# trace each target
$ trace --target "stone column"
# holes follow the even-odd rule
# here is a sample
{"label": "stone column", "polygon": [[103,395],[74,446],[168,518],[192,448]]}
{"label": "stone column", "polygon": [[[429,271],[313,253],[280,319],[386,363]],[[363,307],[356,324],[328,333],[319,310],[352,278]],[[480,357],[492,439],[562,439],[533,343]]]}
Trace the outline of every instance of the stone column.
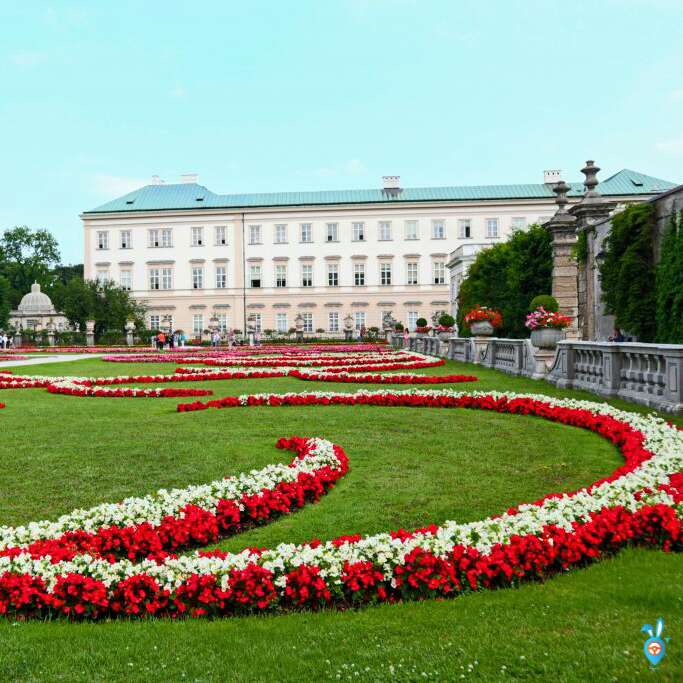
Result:
{"label": "stone column", "polygon": [[558,301],[560,312],[572,318],[572,323],[566,331],[566,339],[578,339],[577,319],[578,311],[577,264],[574,254],[574,249],[577,241],[576,226],[576,217],[567,212],[566,207],[568,200],[566,195],[570,188],[564,181],[560,181],[552,188],[556,195],[557,211],[553,217],[546,225],[552,236],[553,265],[552,278],[552,295]]}
{"label": "stone column", "polygon": [[577,302],[578,306],[577,325],[580,339],[592,340],[596,339],[595,323],[595,287],[594,270],[597,266],[594,243],[595,233],[595,224],[607,218],[615,207],[617,202],[609,201],[602,197],[596,189],[598,184],[597,173],[601,170],[589,159],[581,171],[586,177],[584,184],[586,189],[583,200],[569,209],[569,214],[577,218],[576,227],[577,237],[580,232],[585,232],[588,248],[588,254],[586,263],[577,263]]}
{"label": "stone column", "polygon": [[92,320],[86,320],[86,344],[89,348],[95,346],[95,327],[96,321]]}

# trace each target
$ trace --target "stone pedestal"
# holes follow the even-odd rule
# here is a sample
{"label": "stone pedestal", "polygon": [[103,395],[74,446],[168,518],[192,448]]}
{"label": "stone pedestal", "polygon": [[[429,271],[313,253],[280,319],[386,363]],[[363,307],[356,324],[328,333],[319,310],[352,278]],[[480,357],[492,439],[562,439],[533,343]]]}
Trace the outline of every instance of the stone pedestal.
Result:
{"label": "stone pedestal", "polygon": [[536,349],[534,353],[534,370],[531,376],[532,379],[544,379],[548,374],[554,362],[556,351],[555,349]]}
{"label": "stone pedestal", "polygon": [[21,347],[23,342],[21,333],[18,332],[14,334],[13,343],[14,348],[19,348]]}
{"label": "stone pedestal", "polygon": [[346,341],[351,341],[353,338],[353,330],[351,329],[344,329],[344,337]]}
{"label": "stone pedestal", "polygon": [[472,336],[474,351],[474,356],[472,362],[476,364],[481,364],[491,337],[487,336]]}
{"label": "stone pedestal", "polygon": [[95,320],[87,320],[86,323],[86,344],[89,348],[95,346]]}
{"label": "stone pedestal", "polygon": [[51,348],[55,346],[55,334],[54,330],[48,330],[47,332],[48,344]]}

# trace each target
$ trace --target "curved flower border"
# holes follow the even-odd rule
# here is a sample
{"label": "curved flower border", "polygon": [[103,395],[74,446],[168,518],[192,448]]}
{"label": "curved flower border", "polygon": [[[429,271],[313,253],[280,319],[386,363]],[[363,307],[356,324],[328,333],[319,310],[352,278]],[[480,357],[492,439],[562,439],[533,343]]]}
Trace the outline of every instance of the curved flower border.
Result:
{"label": "curved flower border", "polygon": [[[467,524],[448,522],[408,532],[403,530],[366,536],[343,536],[325,543],[315,540],[303,545],[282,544],[270,549],[246,549],[239,553],[201,552],[185,557],[151,557],[137,562],[76,553],[70,560],[52,562],[50,557],[34,558],[25,550],[0,559],[0,612],[16,616],[55,614],[94,618],[106,615],[231,615],[277,609],[311,608],[437,597],[450,597],[472,590],[501,587],[541,578],[588,563],[632,543],[679,551],[683,546],[683,433],[659,418],[622,411],[605,404],[542,396],[498,393],[411,390],[402,392],[315,393],[232,397],[233,401],[222,406],[363,404],[367,405],[457,407],[536,416],[593,431],[614,443],[625,457],[625,464],[609,476],[575,492],[550,494],[538,501],[513,507],[500,515]],[[321,440],[312,440],[330,450],[336,446]]]}

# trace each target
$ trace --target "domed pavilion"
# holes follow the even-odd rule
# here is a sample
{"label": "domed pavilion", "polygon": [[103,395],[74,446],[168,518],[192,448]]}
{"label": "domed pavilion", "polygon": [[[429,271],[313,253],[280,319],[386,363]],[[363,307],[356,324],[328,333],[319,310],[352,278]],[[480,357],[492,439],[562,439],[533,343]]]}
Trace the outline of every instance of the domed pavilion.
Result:
{"label": "domed pavilion", "polygon": [[57,312],[49,296],[41,291],[39,283],[34,283],[31,288],[31,292],[24,295],[17,309],[10,312],[9,326],[19,330],[41,330],[48,329],[48,324],[51,324],[53,330],[64,330],[69,328],[68,320],[62,312]]}

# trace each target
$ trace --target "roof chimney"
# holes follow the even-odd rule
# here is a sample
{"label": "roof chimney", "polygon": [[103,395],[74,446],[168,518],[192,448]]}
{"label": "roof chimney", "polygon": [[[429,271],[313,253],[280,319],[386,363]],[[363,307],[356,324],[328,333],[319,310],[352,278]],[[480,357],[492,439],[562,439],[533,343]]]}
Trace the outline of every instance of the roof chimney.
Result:
{"label": "roof chimney", "polygon": [[400,190],[400,176],[390,175],[392,176],[382,176],[383,184],[383,190]]}
{"label": "roof chimney", "polygon": [[198,174],[194,173],[187,173],[189,174],[184,174],[180,176],[181,183],[186,184],[190,184],[197,183],[198,178]]}
{"label": "roof chimney", "polygon": [[157,175],[153,175],[152,178],[152,184],[155,185],[160,185],[164,183],[164,181]]}
{"label": "roof chimney", "polygon": [[561,175],[561,170],[556,169],[554,170],[544,170],[544,184],[556,184],[562,180]]}

